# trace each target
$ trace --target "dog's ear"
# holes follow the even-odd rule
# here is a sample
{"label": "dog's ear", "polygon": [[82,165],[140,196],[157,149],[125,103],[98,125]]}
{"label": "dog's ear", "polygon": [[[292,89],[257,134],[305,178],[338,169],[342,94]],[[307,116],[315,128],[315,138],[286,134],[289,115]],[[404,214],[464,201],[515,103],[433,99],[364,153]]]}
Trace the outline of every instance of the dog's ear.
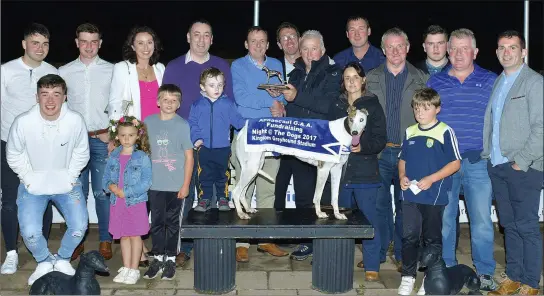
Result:
{"label": "dog's ear", "polygon": [[369,112],[366,110],[368,109],[362,108],[359,110],[367,116],[369,115]]}
{"label": "dog's ear", "polygon": [[348,111],[348,117],[351,118],[355,117],[357,109],[353,106],[350,105],[348,108],[347,113]]}

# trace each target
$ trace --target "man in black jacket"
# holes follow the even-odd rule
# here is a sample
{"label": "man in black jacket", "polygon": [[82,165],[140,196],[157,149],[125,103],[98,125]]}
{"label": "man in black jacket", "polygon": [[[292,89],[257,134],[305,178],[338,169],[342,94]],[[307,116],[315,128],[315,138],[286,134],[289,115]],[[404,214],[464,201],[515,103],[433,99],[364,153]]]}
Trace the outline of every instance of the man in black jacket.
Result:
{"label": "man in black jacket", "polygon": [[[284,97],[288,103],[286,111],[288,117],[320,119],[326,119],[330,104],[340,95],[341,78],[342,74],[340,69],[334,65],[334,61],[325,54],[325,49],[322,35],[318,31],[310,30],[301,35],[300,48],[302,59],[295,62],[295,68],[290,75],[288,89],[283,91]],[[316,167],[301,161],[294,157],[282,156],[277,178],[284,174],[292,174],[295,193],[295,203],[297,208],[312,208],[317,174]],[[300,260],[305,260],[313,253],[312,244],[301,244],[291,255],[291,259]],[[324,188],[321,203],[330,205],[331,193],[330,182],[328,181]],[[284,188],[276,187],[275,192],[285,192]],[[285,197],[280,197],[276,195],[276,199]]]}
{"label": "man in black jacket", "polygon": [[448,35],[447,31],[443,28],[437,25],[430,25],[423,35],[423,48],[426,55],[426,59],[413,65],[427,74],[432,75],[441,71],[449,66],[449,61],[446,55]]}

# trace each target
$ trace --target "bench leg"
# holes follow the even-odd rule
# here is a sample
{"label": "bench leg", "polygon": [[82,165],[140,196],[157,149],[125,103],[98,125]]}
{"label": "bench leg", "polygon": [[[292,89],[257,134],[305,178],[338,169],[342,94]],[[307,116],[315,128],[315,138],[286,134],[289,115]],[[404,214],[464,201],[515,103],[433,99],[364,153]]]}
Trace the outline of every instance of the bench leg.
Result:
{"label": "bench leg", "polygon": [[354,261],[355,239],[313,239],[313,246],[312,281],[312,288],[324,293],[345,293],[353,289]]}
{"label": "bench leg", "polygon": [[235,289],[235,280],[236,266],[235,253],[236,239],[194,239],[194,288],[196,292],[206,294],[225,294]]}

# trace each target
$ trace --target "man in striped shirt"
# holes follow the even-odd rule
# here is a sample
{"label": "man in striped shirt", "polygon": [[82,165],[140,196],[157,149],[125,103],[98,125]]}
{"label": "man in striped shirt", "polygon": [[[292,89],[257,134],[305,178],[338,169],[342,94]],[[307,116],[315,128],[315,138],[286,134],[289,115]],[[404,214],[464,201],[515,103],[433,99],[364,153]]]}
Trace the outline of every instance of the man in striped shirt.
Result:
{"label": "man in striped shirt", "polygon": [[456,231],[460,188],[463,186],[464,195],[470,221],[473,261],[481,281],[481,289],[489,291],[496,289],[496,284],[493,278],[496,263],[493,256],[494,232],[491,216],[492,187],[487,171],[487,162],[480,157],[483,147],[483,129],[486,107],[490,97],[493,85],[497,75],[474,64],[478,50],[473,32],[467,29],[459,29],[452,32],[448,44],[448,50],[451,66],[443,71],[432,76],[426,86],[433,88],[439,93],[442,100],[442,110],[438,117],[442,121],[454,129],[459,143],[459,149],[462,157],[461,168],[453,177],[452,191],[443,216],[443,257],[447,266],[452,266],[457,264],[455,253]]}

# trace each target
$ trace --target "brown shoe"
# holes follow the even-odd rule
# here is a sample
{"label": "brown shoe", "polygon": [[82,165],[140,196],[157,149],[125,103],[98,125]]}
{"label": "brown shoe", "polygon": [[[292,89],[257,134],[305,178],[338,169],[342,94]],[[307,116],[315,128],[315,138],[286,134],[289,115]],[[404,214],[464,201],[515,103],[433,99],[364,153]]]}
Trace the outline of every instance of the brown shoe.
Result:
{"label": "brown shoe", "polygon": [[182,252],[180,252],[176,257],[176,267],[183,267],[190,259],[190,258],[186,253]]}
{"label": "brown shoe", "polygon": [[365,281],[370,282],[374,282],[379,280],[379,273],[375,271],[369,271],[365,272]]}
{"label": "brown shoe", "polygon": [[536,289],[529,286],[525,284],[522,284],[520,288],[516,293],[516,294],[521,295],[539,295],[539,289]]}
{"label": "brown shoe", "polygon": [[364,267],[363,261],[359,261],[361,262],[357,263],[357,267],[363,269]]}
{"label": "brown shoe", "polygon": [[516,293],[521,286],[521,282],[515,282],[507,278],[503,281],[502,281],[497,290],[489,292],[487,295],[510,295]]}
{"label": "brown shoe", "polygon": [[261,252],[262,253],[267,253],[273,256],[278,257],[282,257],[287,256],[290,254],[289,253],[281,249],[275,244],[269,243],[271,244],[262,244],[258,246],[257,251]]}
{"label": "brown shoe", "polygon": [[111,242],[105,241],[99,243],[99,250],[100,254],[104,257],[105,260],[110,260],[112,257],[112,253]]}
{"label": "brown shoe", "polygon": [[247,262],[249,261],[248,252],[248,248],[242,247],[237,247],[236,250],[236,261],[239,262]]}
{"label": "brown shoe", "polygon": [[82,241],[80,244],[80,245],[77,246],[73,253],[71,257],[71,261],[73,261],[77,259],[84,251],[84,245]]}

